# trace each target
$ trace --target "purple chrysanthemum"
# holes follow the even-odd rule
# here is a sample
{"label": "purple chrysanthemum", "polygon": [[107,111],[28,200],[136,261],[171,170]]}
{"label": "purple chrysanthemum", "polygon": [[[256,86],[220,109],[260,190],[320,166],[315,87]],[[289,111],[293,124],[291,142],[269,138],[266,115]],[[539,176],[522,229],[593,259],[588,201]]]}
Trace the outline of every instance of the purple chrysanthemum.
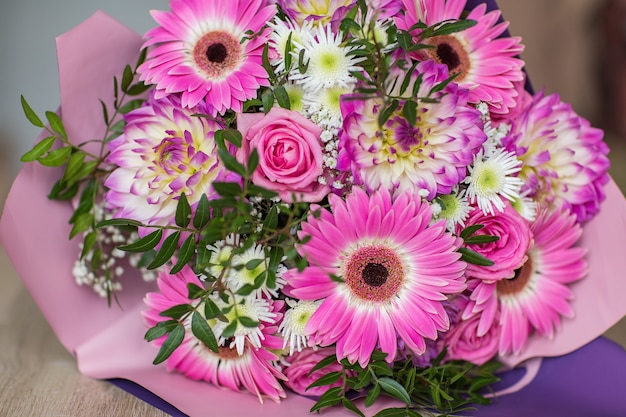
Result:
{"label": "purple chrysanthemum", "polygon": [[312,215],[303,225],[298,237],[310,239],[298,247],[299,253],[309,261],[309,266],[301,272],[290,270],[284,275],[291,295],[303,300],[322,300],[321,304],[307,322],[306,329],[315,344],[326,346],[336,343],[337,356],[365,366],[369,362],[371,353],[377,346],[388,355],[386,360],[392,362],[396,356],[398,337],[413,352],[420,354],[426,350],[426,339],[436,340],[439,331],[446,331],[450,323],[444,304],[449,294],[457,294],[465,288],[464,277],[465,263],[460,260],[459,248],[460,240],[446,232],[444,221],[431,224],[432,215],[430,207],[407,192],[392,200],[389,190],[382,189],[369,196],[357,187],[344,200],[334,195],[329,198],[332,211],[322,210],[319,219]]}
{"label": "purple chrysanthemum", "polygon": [[[158,98],[173,93],[181,93],[181,101],[184,107],[194,107],[204,100],[211,115],[222,114],[228,110],[240,111],[245,100],[257,97],[257,91],[260,87],[269,85],[268,75],[262,64],[262,55],[265,45],[269,40],[270,29],[264,27],[276,13],[276,7],[269,0],[171,0],[171,12],[153,11],[152,16],[161,25],[147,32],[145,46],[157,45],[149,52],[147,61],[138,68],[142,80],[156,85]],[[251,39],[249,33],[257,34]]]}
{"label": "purple chrysanthemum", "polygon": [[217,121],[192,115],[201,110],[183,108],[177,99],[172,97],[159,100],[150,100],[147,105],[128,113],[125,118],[127,123],[123,135],[110,142],[109,162],[117,166],[104,183],[109,189],[105,196],[108,207],[114,211],[115,217],[131,218],[148,224],[168,224],[173,222],[179,197],[183,192],[192,206],[198,202],[203,193],[212,198],[215,194],[211,186],[214,181],[236,180],[218,158],[214,132],[223,128]]}
{"label": "purple chrysanthemum", "polygon": [[[413,191],[427,190],[427,198],[432,199],[437,194],[449,194],[457,184],[465,179],[468,165],[472,163],[474,155],[478,153],[486,137],[481,127],[480,114],[476,109],[467,105],[468,91],[450,83],[440,92],[433,95],[434,102],[419,102],[415,126],[411,125],[403,115],[401,107],[397,109],[383,126],[379,128],[378,117],[383,105],[381,100],[373,99],[363,100],[358,97],[342,97],[341,108],[344,119],[343,133],[340,139],[339,169],[352,170],[356,182],[364,184],[370,191],[382,187],[390,190]],[[426,97],[433,87],[447,79],[448,72],[446,67],[433,61],[426,61],[419,64],[413,77],[413,82],[422,75],[418,96]]]}
{"label": "purple chrysanthemum", "polygon": [[603,187],[608,181],[608,170],[610,163],[607,156],[609,149],[603,139],[603,132],[599,129],[591,127],[588,121],[575,113],[569,104],[562,102],[557,94],[546,96],[541,92],[536,94],[532,103],[514,120],[510,136],[502,142],[508,150],[516,152],[517,156],[523,163],[519,176],[524,182],[523,192],[545,206],[557,207],[563,205],[571,210],[580,222],[588,221],[599,212],[601,202],[605,196]]}

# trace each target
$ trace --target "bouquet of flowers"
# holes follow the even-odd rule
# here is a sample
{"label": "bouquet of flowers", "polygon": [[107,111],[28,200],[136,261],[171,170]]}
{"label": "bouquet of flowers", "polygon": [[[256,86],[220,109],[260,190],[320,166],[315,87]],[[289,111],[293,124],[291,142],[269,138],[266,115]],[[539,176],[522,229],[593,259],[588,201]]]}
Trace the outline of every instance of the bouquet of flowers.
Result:
{"label": "bouquet of flowers", "polygon": [[[608,189],[616,193],[607,173],[609,163],[602,131],[593,127],[555,94],[532,93],[523,71],[521,39],[507,36],[500,12],[484,3],[461,0],[234,0],[171,0],[169,11],[152,11],[158,26],[148,32],[132,63],[121,67],[110,80],[111,96],[95,98],[106,133],[100,136],[74,134],[93,120],[78,117],[80,104],[47,113],[45,124],[23,97],[22,104],[28,120],[46,132],[22,160],[58,169],[48,196],[68,211],[70,247],[76,250],[72,270],[76,283],[94,289],[111,311],[140,296],[145,306],[131,310],[148,324],[143,332],[156,364],[162,363],[175,375],[278,402],[294,393],[314,397],[310,412],[339,405],[360,416],[377,403],[379,416],[456,413],[489,401],[486,388],[498,380],[495,372],[502,363],[512,366],[539,354],[536,347],[555,338],[574,320],[576,284],[585,281],[590,269],[586,245],[580,243],[583,227],[598,215]],[[624,315],[622,307],[600,323],[602,331]],[[622,210],[623,199],[617,190],[616,205]]]}

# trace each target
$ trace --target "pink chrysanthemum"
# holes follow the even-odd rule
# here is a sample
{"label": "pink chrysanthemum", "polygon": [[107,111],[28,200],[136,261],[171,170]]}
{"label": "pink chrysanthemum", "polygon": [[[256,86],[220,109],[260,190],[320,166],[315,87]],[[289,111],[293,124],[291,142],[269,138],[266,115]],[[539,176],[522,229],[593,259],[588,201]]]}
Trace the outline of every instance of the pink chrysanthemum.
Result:
{"label": "pink chrysanthemum", "polygon": [[563,205],[570,208],[580,222],[588,221],[599,212],[601,202],[605,196],[603,187],[608,181],[608,170],[610,163],[607,156],[609,149],[603,139],[603,131],[590,126],[589,122],[575,113],[569,104],[562,102],[557,94],[546,96],[541,92],[536,94],[532,103],[514,120],[510,136],[502,141],[508,150],[516,152],[523,165],[519,175],[526,185],[521,190],[541,204],[556,207]]}
{"label": "pink chrysanthemum", "polygon": [[369,361],[371,353],[377,346],[388,355],[386,360],[390,362],[396,357],[398,337],[414,352],[421,355],[426,349],[425,339],[436,339],[439,332],[449,328],[449,318],[444,306],[448,294],[457,294],[465,288],[463,274],[465,266],[457,250],[461,241],[445,231],[444,221],[429,225],[432,218],[431,208],[407,192],[392,200],[389,191],[382,189],[369,196],[357,187],[344,200],[334,195],[329,196],[331,211],[322,210],[319,218],[311,215],[302,227],[298,237],[311,239],[298,247],[299,253],[309,261],[310,266],[300,272],[291,269],[284,276],[290,288],[289,295],[306,300],[322,300],[321,305],[309,319],[305,328],[315,344],[326,346],[336,343],[337,356],[365,366]]}
{"label": "pink chrysanthemum", "polygon": [[[397,17],[396,22],[399,29],[407,30],[420,20],[429,26],[448,20],[457,20],[463,18],[477,21],[476,25],[461,32],[429,38],[425,41],[436,48],[425,50],[424,58],[433,59],[448,66],[450,73],[459,73],[455,80],[459,85],[470,90],[469,102],[476,103],[482,101],[488,103],[493,113],[506,113],[516,105],[517,92],[514,83],[523,80],[523,61],[517,57],[523,50],[519,37],[499,37],[507,28],[508,22],[498,23],[501,13],[497,10],[486,13],[486,7],[484,3],[477,6],[465,16],[464,10],[467,0],[402,0],[405,12],[403,17]],[[414,36],[420,33],[416,30]]]}
{"label": "pink chrysanthemum", "polygon": [[584,259],[585,249],[574,246],[583,231],[576,221],[576,216],[565,210],[557,210],[550,213],[544,210],[539,215],[531,227],[534,238],[534,246],[527,252],[528,258],[525,264],[517,270],[512,278],[494,282],[482,281],[477,284],[470,297],[470,303],[463,314],[464,318],[476,313],[482,313],[478,329],[478,336],[482,336],[488,332],[491,326],[500,325],[499,354],[517,354],[522,351],[530,335],[534,331],[539,335],[551,337],[560,325],[561,317],[573,317],[573,312],[568,302],[574,297],[567,285],[583,278],[587,272],[587,265]]}
{"label": "pink chrysanthemum", "polygon": [[[262,29],[276,13],[276,7],[269,0],[171,0],[171,12],[153,11],[152,16],[161,25],[147,32],[144,47],[156,45],[149,53],[147,61],[137,69],[143,81],[156,85],[158,98],[173,93],[181,93],[183,106],[192,107],[205,100],[209,111],[212,115],[221,114],[228,110],[241,111],[242,103],[248,99],[255,98],[260,87],[269,85],[268,75],[262,64],[263,49],[269,38],[270,28]],[[256,34],[250,40],[248,32]]]}
{"label": "pink chrysanthemum", "polygon": [[179,196],[184,193],[192,206],[196,204],[204,192],[210,198],[215,195],[211,185],[215,181],[237,180],[223,165],[218,157],[216,144],[213,138],[214,132],[223,128],[218,122],[205,118],[192,116],[200,110],[182,108],[177,98],[172,97],[159,100],[150,100],[147,105],[128,113],[125,117],[127,124],[122,135],[109,143],[111,152],[107,161],[118,166],[107,179],[105,184],[109,189],[105,196],[108,207],[113,210],[116,217],[130,218],[149,224],[166,224],[173,223]]}
{"label": "pink chrysanthemum", "polygon": [[[279,370],[277,365],[278,357],[273,353],[282,349],[282,339],[276,336],[277,326],[260,326],[264,336],[261,340],[261,347],[257,348],[247,341],[243,354],[239,355],[235,347],[219,346],[219,353],[215,353],[202,344],[193,334],[190,329],[190,323],[186,323],[186,331],[183,342],[166,361],[167,370],[176,370],[190,379],[206,381],[216,386],[228,388],[235,391],[246,390],[256,395],[262,403],[265,396],[277,402],[286,395],[279,381],[287,379]],[[158,315],[161,312],[178,304],[187,304],[192,301],[187,296],[187,284],[192,283],[202,288],[202,283],[190,268],[186,267],[181,272],[174,275],[161,274],[157,280],[160,293],[147,293],[144,302],[151,308],[143,313],[150,327],[169,318]],[[166,335],[154,341],[157,346],[163,345]]]}
{"label": "pink chrysanthemum", "polygon": [[[363,100],[354,96],[342,98],[341,107],[344,123],[339,145],[339,170],[352,170],[356,182],[364,184],[370,191],[382,187],[392,190],[419,192],[427,189],[427,198],[432,199],[437,194],[449,194],[458,183],[465,179],[468,167],[486,139],[477,110],[467,105],[468,91],[450,83],[440,92],[433,95],[435,102],[420,102],[417,109],[417,120],[413,127],[403,116],[402,108],[397,109],[383,126],[379,127],[378,116],[382,108],[382,101],[374,99]],[[447,79],[448,75],[446,67],[431,60],[420,63],[412,77],[414,83],[419,73],[422,77],[418,97],[426,97],[433,87]]]}

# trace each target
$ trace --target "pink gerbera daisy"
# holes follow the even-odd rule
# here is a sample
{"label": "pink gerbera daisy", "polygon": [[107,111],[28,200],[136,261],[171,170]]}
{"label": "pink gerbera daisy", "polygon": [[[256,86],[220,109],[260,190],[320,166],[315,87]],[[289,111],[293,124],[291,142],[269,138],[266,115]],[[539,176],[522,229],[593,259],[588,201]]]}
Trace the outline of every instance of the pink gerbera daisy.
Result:
{"label": "pink gerbera daisy", "polygon": [[[486,4],[482,3],[465,15],[466,0],[402,0],[405,12],[404,16],[396,19],[398,29],[407,30],[420,20],[429,26],[448,20],[457,20],[463,18],[477,21],[476,25],[461,32],[428,38],[425,42],[435,47],[427,50],[422,58],[430,58],[447,65],[451,73],[459,73],[455,80],[460,86],[470,90],[470,102],[477,103],[482,101],[488,103],[493,113],[506,113],[517,104],[515,98],[518,94],[514,83],[523,80],[523,61],[517,57],[523,50],[519,37],[500,37],[508,26],[507,22],[498,23],[501,13],[497,10],[486,13]],[[420,31],[415,31],[413,35],[418,35]]]}
{"label": "pink gerbera daisy", "polygon": [[[156,85],[158,97],[173,93],[181,93],[183,106],[193,107],[205,99],[211,115],[222,114],[228,110],[241,111],[243,101],[257,96],[257,91],[260,87],[269,85],[268,75],[262,64],[262,55],[265,45],[269,40],[270,28],[262,29],[277,12],[273,2],[266,0],[171,0],[171,12],[153,11],[152,16],[161,25],[146,33],[147,40],[144,46],[157,45],[149,52],[147,61],[138,68],[142,80]],[[249,33],[256,34],[251,39]]]}
{"label": "pink gerbera daisy", "polygon": [[568,302],[574,296],[567,285],[583,278],[587,272],[587,266],[584,259],[585,249],[574,246],[583,231],[576,221],[576,216],[565,210],[558,210],[551,212],[543,210],[532,225],[531,230],[534,235],[534,246],[527,252],[528,258],[524,265],[516,271],[513,277],[495,282],[480,281],[470,296],[471,301],[463,314],[464,318],[482,311],[481,321],[478,328],[478,337],[483,335],[497,322],[501,328],[500,333],[499,350],[500,354],[517,354],[522,351],[532,331],[551,338],[560,325],[561,317],[573,317],[573,312]]}
{"label": "pink gerbera daisy", "polygon": [[413,352],[420,354],[426,350],[425,338],[436,340],[439,331],[447,331],[450,323],[444,304],[448,294],[457,294],[466,287],[463,276],[465,265],[457,251],[461,241],[447,232],[443,221],[432,224],[431,207],[408,193],[403,193],[393,200],[386,188],[369,195],[357,188],[344,200],[334,195],[329,198],[332,211],[322,210],[319,219],[311,214],[299,233],[300,239],[309,238],[307,242],[298,246],[299,253],[308,260],[310,265],[302,271],[290,270],[285,275],[291,296],[306,300],[322,300],[321,304],[307,322],[306,329],[314,343],[326,346],[336,343],[337,356],[366,366],[374,349],[378,346],[387,355],[387,361],[392,362],[397,352],[398,337]]}
{"label": "pink gerbera daisy", "polygon": [[[209,349],[194,336],[190,329],[190,323],[184,323],[187,329],[183,342],[166,361],[167,370],[176,370],[190,379],[206,381],[220,387],[225,387],[235,391],[245,389],[254,394],[263,402],[264,396],[276,401],[286,397],[280,381],[287,379],[278,369],[277,362],[280,358],[274,353],[282,349],[282,339],[276,336],[277,327],[272,325],[260,326],[262,330],[261,346],[257,348],[247,340],[242,354],[237,353],[237,348],[226,345],[220,346],[218,354]],[[202,288],[202,283],[188,266],[175,275],[161,274],[157,281],[160,293],[147,293],[144,301],[151,308],[143,313],[150,327],[169,318],[159,315],[159,313],[169,308],[182,304],[188,304],[192,302],[187,296],[187,284],[192,283]],[[157,346],[163,345],[166,335],[154,341]],[[201,306],[198,311],[204,311]]]}

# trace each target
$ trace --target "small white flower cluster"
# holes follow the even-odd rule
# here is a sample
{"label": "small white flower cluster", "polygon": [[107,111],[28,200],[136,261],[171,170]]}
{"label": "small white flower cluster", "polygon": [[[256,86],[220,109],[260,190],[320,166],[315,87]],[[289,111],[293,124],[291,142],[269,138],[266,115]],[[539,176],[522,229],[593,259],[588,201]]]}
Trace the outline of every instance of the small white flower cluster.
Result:
{"label": "small white flower cluster", "polygon": [[483,123],[483,129],[488,138],[483,145],[483,154],[484,158],[488,158],[494,155],[502,145],[502,139],[510,133],[511,125],[506,123],[500,123],[494,127],[492,123],[487,103],[481,102],[476,105],[477,110],[480,112]]}
{"label": "small white flower cluster", "polygon": [[[72,272],[77,284],[91,287],[93,291],[103,298],[114,292],[122,291],[122,285],[119,279],[125,273],[124,266],[120,265],[126,259],[129,265],[141,271],[142,277],[145,281],[155,281],[158,271],[138,267],[142,255],[137,253],[128,253],[115,248],[119,246],[124,245],[137,240],[139,236],[136,232],[125,234],[117,227],[109,226],[97,230],[96,241],[91,250],[87,251],[81,260],[80,256],[84,248],[84,237],[79,246],[79,258],[75,261]],[[111,216],[104,210],[103,205],[94,205],[94,215],[97,222]],[[94,270],[91,266],[96,252],[101,247],[98,255],[100,260],[98,269]]]}

